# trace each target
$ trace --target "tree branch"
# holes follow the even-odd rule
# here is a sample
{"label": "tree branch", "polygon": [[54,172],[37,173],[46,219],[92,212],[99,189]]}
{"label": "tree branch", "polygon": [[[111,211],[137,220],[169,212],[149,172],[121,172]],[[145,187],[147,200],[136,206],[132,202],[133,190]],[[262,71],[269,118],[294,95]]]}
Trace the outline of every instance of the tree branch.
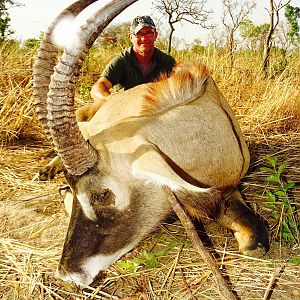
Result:
{"label": "tree branch", "polygon": [[213,275],[213,278],[218,289],[219,293],[221,297],[227,300],[235,300],[237,299],[234,294],[230,291],[230,287],[225,280],[220,270],[215,261],[209,252],[205,247],[201,241],[193,224],[173,193],[169,188],[164,186],[163,189],[169,202],[170,202],[174,211],[177,215],[185,229],[189,238],[194,246],[197,250],[201,257],[211,270]]}

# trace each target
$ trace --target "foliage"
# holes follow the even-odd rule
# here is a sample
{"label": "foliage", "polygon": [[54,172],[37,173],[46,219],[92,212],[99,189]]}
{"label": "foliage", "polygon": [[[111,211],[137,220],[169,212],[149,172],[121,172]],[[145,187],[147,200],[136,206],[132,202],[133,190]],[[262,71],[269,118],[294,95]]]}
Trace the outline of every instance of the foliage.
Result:
{"label": "foliage", "polygon": [[279,1],[276,4],[276,0],[270,0],[268,14],[269,12],[269,27],[264,44],[263,59],[262,65],[261,69],[264,74],[267,75],[267,73],[270,61],[270,55],[272,46],[275,36],[275,32],[280,20],[280,10],[281,10],[288,5],[291,0]]}
{"label": "foliage", "polygon": [[166,245],[165,247],[154,252],[150,252],[146,250],[142,251],[136,258],[125,260],[120,260],[116,262],[116,265],[124,272],[135,272],[139,267],[144,266],[148,268],[152,268],[156,267],[159,263],[159,259],[163,256],[170,250],[178,246],[178,242],[174,241]]}
{"label": "foliage", "polygon": [[14,32],[8,28],[11,26],[9,24],[11,20],[8,15],[8,7],[14,5],[20,5],[14,0],[0,0],[0,42],[3,42],[6,38]]}
{"label": "foliage", "polygon": [[299,256],[295,256],[289,259],[289,263],[300,266],[300,257]]}
{"label": "foliage", "polygon": [[228,44],[230,44],[230,38],[234,39],[232,38],[234,34],[243,23],[246,19],[246,18],[256,6],[256,5],[253,1],[245,0],[241,2],[242,1],[230,0],[222,0],[223,4],[223,11],[222,22],[226,29],[226,31],[228,35],[227,40],[228,38]]}
{"label": "foliage", "polygon": [[240,29],[239,27],[241,37],[245,39],[249,42],[251,51],[252,50],[262,50],[263,48],[264,41],[269,28],[269,24],[266,23],[258,25],[254,25],[252,21],[249,19],[245,19],[241,24]]}
{"label": "foliage", "polygon": [[126,48],[131,46],[131,42],[128,38],[130,23],[128,22],[118,24],[112,25],[108,27],[102,32],[100,36],[97,40],[97,43],[99,43],[106,48],[112,48],[117,46],[122,49]]}
{"label": "foliage", "polygon": [[294,7],[290,5],[287,5],[285,11],[285,16],[289,24],[290,28],[289,32],[287,33],[291,40],[293,44],[298,45],[296,44],[300,43],[300,27],[298,21],[299,19],[300,21],[300,7]]}
{"label": "foliage", "polygon": [[39,48],[40,44],[40,40],[35,38],[32,38],[25,40],[23,44],[23,47],[29,50],[34,50]]}
{"label": "foliage", "polygon": [[205,53],[205,46],[201,45],[201,40],[197,39],[196,39],[193,44],[190,50],[193,53]]}
{"label": "foliage", "polygon": [[225,27],[227,36],[227,46],[229,51],[230,59],[230,66],[232,69],[234,62],[234,54],[237,48],[236,41],[234,37],[236,32],[240,26],[243,21],[257,5],[251,0],[245,0],[241,1],[233,0],[222,0],[223,4],[223,13],[222,22]]}
{"label": "foliage", "polygon": [[3,42],[6,38],[8,36],[12,34],[14,32],[8,29],[10,24],[9,23],[11,19],[7,16],[2,15],[0,19],[0,42]]}
{"label": "foliage", "polygon": [[279,163],[277,157],[266,156],[265,158],[266,162],[272,167],[261,167],[260,169],[268,174],[266,180],[276,185],[272,187],[272,189],[267,191],[266,194],[268,201],[268,207],[271,209],[273,217],[276,219],[276,229],[275,238],[278,238],[289,243],[294,242],[299,243],[300,241],[299,231],[300,227],[299,221],[295,212],[296,208],[292,203],[289,196],[289,192],[295,187],[295,183],[290,181],[284,180],[282,174],[286,167],[286,163]]}
{"label": "foliage", "polygon": [[80,102],[82,102],[82,104],[87,103],[85,102],[91,101],[90,91],[92,86],[92,84],[87,82],[82,82],[79,88],[79,91],[78,91],[80,98]]}

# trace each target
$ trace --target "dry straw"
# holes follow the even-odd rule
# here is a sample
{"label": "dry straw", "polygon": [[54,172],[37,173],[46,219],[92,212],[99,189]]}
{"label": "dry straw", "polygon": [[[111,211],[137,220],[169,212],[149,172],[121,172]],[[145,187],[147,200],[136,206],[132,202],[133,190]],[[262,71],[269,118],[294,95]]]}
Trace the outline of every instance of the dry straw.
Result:
{"label": "dry straw", "polygon": [[[99,280],[97,285],[80,290],[76,286],[57,280],[53,274],[58,264],[67,227],[68,221],[58,190],[66,181],[61,174],[53,180],[44,182],[32,181],[36,173],[53,156],[50,145],[44,139],[35,117],[33,104],[31,98],[31,69],[34,51],[20,50],[12,44],[1,47],[0,56],[1,69],[0,74],[0,123],[1,135],[0,166],[0,300],[59,299],[200,299],[220,299],[214,284],[210,269],[205,265],[188,241],[186,234],[179,222],[163,225],[135,249],[121,258],[125,262],[131,262],[138,257],[145,257],[145,253],[154,255],[168,248],[166,252],[156,257],[155,266],[151,268],[142,262],[133,269],[123,269],[116,263],[107,271],[106,277]],[[240,55],[236,57],[234,70],[230,70],[224,57],[211,50],[203,55],[195,54],[207,64],[220,88],[234,109],[237,115],[251,152],[251,163],[250,170],[241,183],[241,189],[254,209],[267,220],[271,228],[276,222],[266,205],[265,191],[268,187],[264,175],[258,168],[264,164],[265,154],[274,155],[287,164],[285,175],[288,180],[299,181],[300,175],[300,141],[298,128],[299,120],[299,88],[300,84],[299,67],[299,59],[292,58],[286,69],[280,74],[264,79],[258,71],[258,58]],[[299,257],[299,245],[286,246],[273,240],[269,254],[259,260],[240,255],[237,250],[237,244],[231,233],[215,224],[205,221],[206,234],[201,231],[201,236],[220,267],[223,275],[240,299],[300,299],[300,278],[299,267],[288,262],[291,257]],[[87,89],[99,71],[87,61],[79,83]],[[299,187],[295,187],[291,196],[299,213],[300,194]],[[99,59],[104,54],[93,49],[92,59]],[[78,89],[78,97],[83,96]],[[86,72],[93,75],[86,76]]]}

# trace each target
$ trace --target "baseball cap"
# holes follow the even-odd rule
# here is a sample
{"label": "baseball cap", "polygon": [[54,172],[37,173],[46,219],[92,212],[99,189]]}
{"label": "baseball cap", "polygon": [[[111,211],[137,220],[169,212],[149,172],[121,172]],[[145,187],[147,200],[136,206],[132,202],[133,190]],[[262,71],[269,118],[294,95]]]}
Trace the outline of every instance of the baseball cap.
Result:
{"label": "baseball cap", "polygon": [[134,18],[131,25],[130,30],[131,33],[135,34],[140,30],[145,27],[150,27],[154,29],[156,29],[156,27],[151,17],[147,15],[145,16],[138,16]]}

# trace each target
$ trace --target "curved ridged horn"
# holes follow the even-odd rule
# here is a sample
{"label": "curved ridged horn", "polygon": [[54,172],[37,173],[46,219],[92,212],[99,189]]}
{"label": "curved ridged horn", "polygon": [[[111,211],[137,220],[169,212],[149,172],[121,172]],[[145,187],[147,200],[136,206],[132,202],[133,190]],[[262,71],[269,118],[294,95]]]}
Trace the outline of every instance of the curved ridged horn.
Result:
{"label": "curved ridged horn", "polygon": [[51,78],[47,102],[48,118],[48,123],[52,139],[60,157],[68,173],[72,175],[81,175],[96,164],[97,160],[97,156],[96,152],[89,143],[85,140],[80,131],[77,123],[73,105],[74,103],[75,85],[78,79],[80,69],[85,56],[91,46],[102,31],[115,17],[127,7],[138,0],[114,0],[90,17],[82,27],[79,33],[79,39],[82,43],[66,49],[55,69],[55,71]]}
{"label": "curved ridged horn", "polygon": [[37,54],[35,58],[35,62],[33,68],[33,96],[35,101],[36,109],[37,116],[40,121],[45,133],[47,138],[51,141],[51,136],[49,132],[47,117],[47,106],[46,102],[47,98],[47,94],[49,90],[50,78],[54,71],[54,67],[57,63],[58,49],[51,41],[51,37],[53,30],[59,21],[65,17],[71,15],[76,16],[84,9],[91,4],[98,0],[79,0],[74,3],[68,7],[56,17],[56,19],[52,22],[44,36]]}

